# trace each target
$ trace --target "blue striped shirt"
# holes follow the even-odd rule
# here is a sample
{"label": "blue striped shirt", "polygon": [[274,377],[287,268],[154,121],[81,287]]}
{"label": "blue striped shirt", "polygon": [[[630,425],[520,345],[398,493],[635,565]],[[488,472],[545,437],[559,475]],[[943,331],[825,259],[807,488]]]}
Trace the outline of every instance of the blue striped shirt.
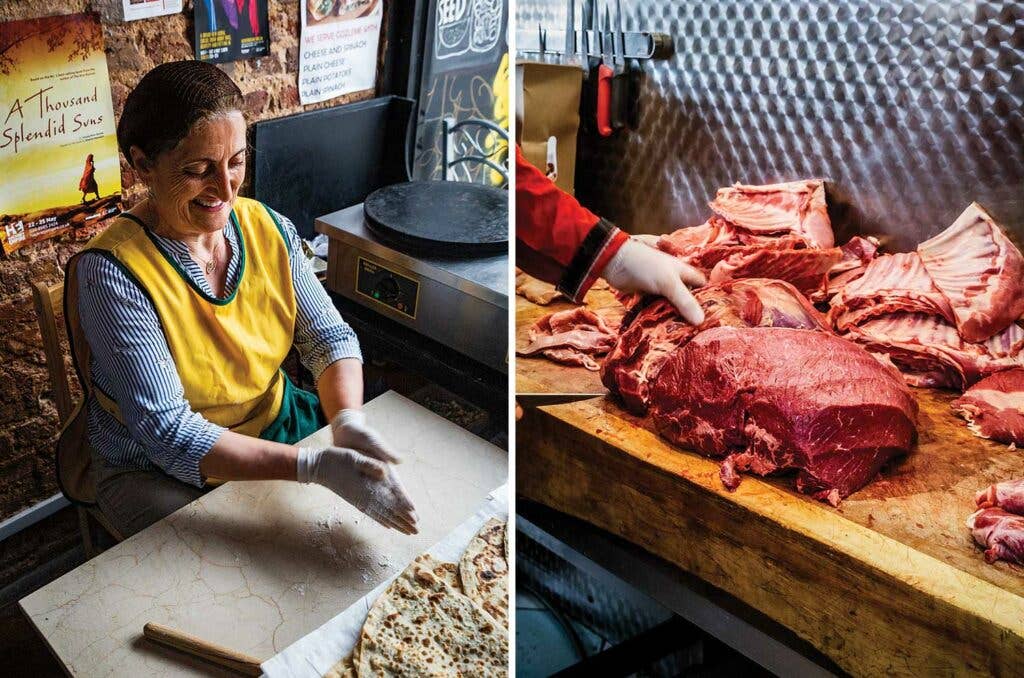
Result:
{"label": "blue striped shirt", "polygon": [[[98,453],[114,465],[150,470],[159,469],[191,485],[203,486],[198,463],[226,429],[210,422],[190,408],[153,304],[129,277],[101,254],[82,253],[77,268],[81,325],[91,351],[90,370],[94,384],[118,403],[124,425],[101,407],[93,396],[87,404],[89,440]],[[290,241],[290,264],[297,305],[294,345],[303,364],[317,380],[330,364],[342,358],[362,359],[357,337],[340,316],[302,252],[301,241],[291,221],[275,213]],[[160,245],[175,258],[194,283],[209,296],[216,296],[184,242],[153,235]],[[223,231],[231,250],[224,295],[229,296],[238,283],[240,256],[237,234],[228,223]]]}

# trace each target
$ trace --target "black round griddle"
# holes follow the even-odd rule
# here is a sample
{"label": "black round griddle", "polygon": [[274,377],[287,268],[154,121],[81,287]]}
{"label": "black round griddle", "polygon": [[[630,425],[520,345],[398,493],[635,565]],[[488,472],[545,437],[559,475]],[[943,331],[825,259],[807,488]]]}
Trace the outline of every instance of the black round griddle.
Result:
{"label": "black round griddle", "polygon": [[500,188],[454,181],[413,181],[386,186],[371,193],[363,203],[367,224],[375,234],[390,245],[406,253],[426,253],[451,257],[465,258],[508,251],[508,192]]}

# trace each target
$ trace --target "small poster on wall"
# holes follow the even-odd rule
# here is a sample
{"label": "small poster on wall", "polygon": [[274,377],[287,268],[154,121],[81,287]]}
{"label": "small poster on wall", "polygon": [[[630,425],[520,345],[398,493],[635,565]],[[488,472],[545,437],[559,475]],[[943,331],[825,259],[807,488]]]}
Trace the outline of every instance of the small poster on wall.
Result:
{"label": "small poster on wall", "polygon": [[299,86],[301,104],[317,103],[348,93],[374,88],[376,79],[378,48],[382,18],[382,0],[301,0],[301,20]]}
{"label": "small poster on wall", "polygon": [[124,13],[124,21],[130,21],[182,12],[183,0],[122,0]]}
{"label": "small poster on wall", "polygon": [[267,0],[195,0],[195,43],[195,59],[210,62],[221,63],[269,55],[270,39]]}
{"label": "small poster on wall", "polygon": [[69,15],[0,23],[0,168],[0,240],[5,253],[80,227],[93,225],[120,211],[121,177],[108,72],[101,27],[96,14]]}

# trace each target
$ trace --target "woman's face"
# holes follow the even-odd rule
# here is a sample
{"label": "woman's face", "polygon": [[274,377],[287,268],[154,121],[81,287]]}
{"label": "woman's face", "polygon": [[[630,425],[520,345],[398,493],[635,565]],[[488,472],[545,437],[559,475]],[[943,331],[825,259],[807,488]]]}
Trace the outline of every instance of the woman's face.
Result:
{"label": "woman's face", "polygon": [[186,137],[172,150],[162,153],[151,162],[135,147],[131,149],[137,172],[152,193],[151,203],[159,218],[161,229],[173,236],[191,236],[219,231],[225,226],[245,174],[246,126],[242,113],[236,111],[197,122]]}

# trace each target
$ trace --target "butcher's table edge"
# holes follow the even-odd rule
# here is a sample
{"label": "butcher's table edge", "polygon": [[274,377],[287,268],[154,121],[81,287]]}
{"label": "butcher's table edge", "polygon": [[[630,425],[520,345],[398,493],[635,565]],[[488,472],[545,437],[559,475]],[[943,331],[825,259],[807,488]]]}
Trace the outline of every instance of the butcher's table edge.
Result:
{"label": "butcher's table edge", "polygon": [[853,675],[902,674],[1009,675],[1021,670],[1024,653],[1024,598],[852,521],[817,503],[748,476],[734,493],[722,488],[716,462],[674,449],[655,434],[607,415],[600,399],[532,408],[517,425],[516,493],[586,521],[623,538],[726,591],[795,632]]}

